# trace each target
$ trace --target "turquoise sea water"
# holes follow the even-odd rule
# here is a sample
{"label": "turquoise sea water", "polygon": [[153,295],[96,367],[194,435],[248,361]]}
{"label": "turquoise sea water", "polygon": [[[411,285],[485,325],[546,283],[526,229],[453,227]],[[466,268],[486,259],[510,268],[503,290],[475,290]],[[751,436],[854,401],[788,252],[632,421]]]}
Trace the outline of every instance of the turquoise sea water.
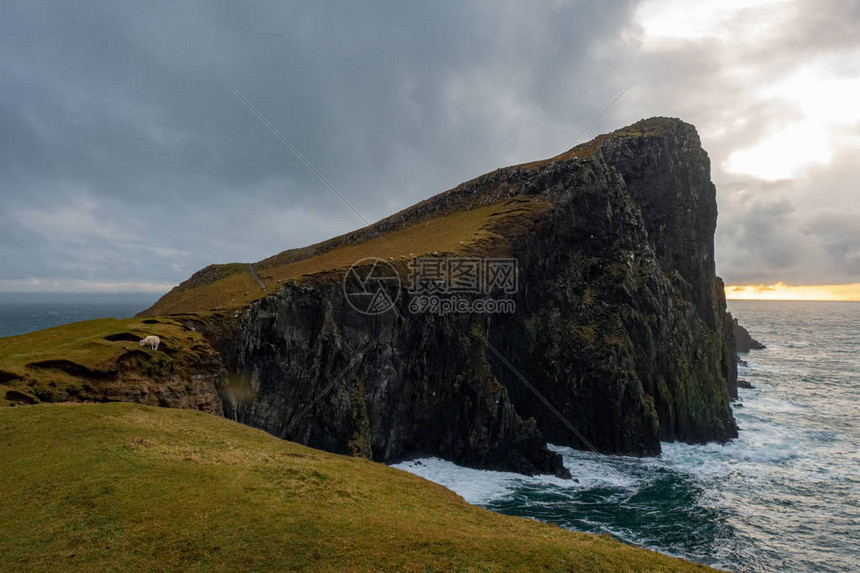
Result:
{"label": "turquoise sea water", "polygon": [[740,369],[740,377],[752,383],[756,389],[742,390],[734,411],[740,427],[740,438],[727,445],[664,444],[662,457],[646,459],[599,455],[557,447],[578,483],[547,477],[526,477],[515,474],[467,469],[436,458],[405,462],[396,466],[445,485],[473,503],[498,512],[538,519],[576,530],[611,534],[623,540],[717,567],[737,571],[860,571],[860,303],[731,301],[731,312],[768,348],[742,356],[750,365]]}

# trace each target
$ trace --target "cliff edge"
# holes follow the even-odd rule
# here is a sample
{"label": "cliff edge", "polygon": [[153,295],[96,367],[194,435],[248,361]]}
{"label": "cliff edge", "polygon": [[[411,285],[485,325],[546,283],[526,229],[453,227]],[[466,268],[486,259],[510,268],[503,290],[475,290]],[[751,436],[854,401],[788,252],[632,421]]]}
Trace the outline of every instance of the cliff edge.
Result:
{"label": "cliff edge", "polygon": [[[694,127],[677,119],[652,118],[597,138],[556,157],[493,171],[395,214],[371,226],[305,248],[289,250],[253,264],[212,265],[194,274],[134,320],[83,323],[1,341],[0,382],[10,389],[6,402],[39,400],[132,401],[205,409],[306,445],[386,462],[417,455],[435,455],[469,466],[565,476],[569,474],[547,442],[615,454],[657,455],[662,441],[727,441],[738,434],[728,401],[737,394],[737,367],[732,317],[726,311],[722,281],[715,275],[713,242],[717,208],[709,161]],[[450,261],[515,261],[514,287],[457,295],[469,304],[489,298],[506,301],[508,311],[438,312],[416,309],[417,294],[408,287],[417,260],[448,265]],[[378,265],[388,266],[402,287],[381,313],[359,312],[345,294],[345,285],[362,285]],[[136,341],[153,330],[172,353],[142,351]],[[53,341],[52,362],[41,356],[47,340]]]}
{"label": "cliff edge", "polygon": [[[209,332],[239,390],[224,392],[224,415],[304,444],[385,461],[418,454],[437,455],[469,466],[564,474],[559,457],[544,446],[546,442],[619,454],[658,455],[661,440],[726,441],[738,434],[728,401],[736,392],[735,344],[720,279],[715,275],[713,242],[717,209],[709,162],[694,127],[676,119],[652,118],[598,138],[555,158],[493,171],[366,228],[311,247],[286,252],[255,264],[266,291],[261,291],[245,268],[224,266],[207,268],[158,302],[146,315],[207,310],[218,324]],[[404,291],[392,312],[370,317],[354,311],[342,292],[345,268],[366,256],[390,261],[402,279],[409,274],[408,259],[422,257],[508,257],[518,261],[516,312],[503,314],[439,314],[410,312],[411,294]],[[193,298],[213,308],[189,308]],[[229,281],[245,281],[231,292]]]}

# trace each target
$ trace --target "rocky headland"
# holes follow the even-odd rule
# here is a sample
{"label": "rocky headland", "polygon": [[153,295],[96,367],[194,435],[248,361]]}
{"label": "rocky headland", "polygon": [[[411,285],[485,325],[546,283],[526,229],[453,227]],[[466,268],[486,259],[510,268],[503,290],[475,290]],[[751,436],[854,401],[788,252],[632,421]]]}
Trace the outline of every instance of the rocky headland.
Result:
{"label": "rocky headland", "polygon": [[[131,322],[104,326],[124,333],[122,339],[106,331],[97,342],[105,351],[101,371],[110,373],[98,381],[67,365],[24,360],[3,368],[8,386],[33,391],[46,385],[52,368],[61,366],[65,379],[84,379],[81,401],[141,398],[147,404],[183,376],[193,376],[183,350],[193,351],[206,372],[178,388],[183,398],[165,405],[204,406],[208,410],[308,446],[385,462],[420,454],[436,455],[468,466],[567,476],[559,455],[547,448],[547,442],[615,454],[657,455],[664,440],[694,443],[729,440],[738,434],[729,403],[737,394],[736,323],[727,312],[722,281],[714,273],[714,242],[717,208],[709,161],[694,127],[676,119],[652,118],[600,137],[555,158],[496,170],[420,203],[364,229],[309,247],[287,251],[252,265],[213,265],[195,274]],[[371,316],[356,311],[343,294],[344,276],[351,265],[368,256],[388,261],[405,281],[413,257],[511,258],[518,262],[517,290],[503,294],[517,305],[513,313],[435,314],[410,310],[411,294],[404,288],[391,311]],[[155,327],[174,355],[139,354],[135,342]],[[124,394],[113,384],[132,368],[134,390]],[[156,359],[158,376],[146,375]],[[110,366],[125,355],[123,367]]]}

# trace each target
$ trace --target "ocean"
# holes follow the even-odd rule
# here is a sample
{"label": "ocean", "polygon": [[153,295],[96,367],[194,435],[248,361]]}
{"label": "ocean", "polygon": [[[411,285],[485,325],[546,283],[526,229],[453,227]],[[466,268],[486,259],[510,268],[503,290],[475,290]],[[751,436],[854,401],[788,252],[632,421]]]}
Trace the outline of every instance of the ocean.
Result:
{"label": "ocean", "polygon": [[860,302],[791,302],[729,301],[730,310],[766,348],[740,356],[749,364],[740,368],[739,377],[750,382],[755,389],[740,389],[734,412],[740,428],[739,438],[728,444],[689,445],[666,442],[660,459],[607,456],[554,446],[579,482],[469,469],[433,457],[395,465],[446,486],[472,503],[500,513],[532,518],[577,531],[612,534],[617,539],[726,570],[749,572],[779,571],[830,572],[860,571],[860,326]]}
{"label": "ocean", "polygon": [[[664,444],[661,458],[638,458],[600,455],[554,446],[579,482],[465,468],[433,457],[395,465],[452,489],[470,502],[497,512],[537,519],[578,531],[610,534],[621,540],[732,571],[860,571],[860,353],[860,303],[730,301],[731,312],[768,348],[741,356],[749,365],[740,367],[740,377],[752,383],[755,389],[741,389],[734,411],[740,427],[740,438],[726,445]],[[129,317],[154,303],[156,295],[0,295],[0,336],[9,336],[74,321],[107,316]]]}
{"label": "ocean", "polygon": [[132,293],[0,293],[0,337],[12,336],[78,321],[107,317],[120,318],[128,318],[149,307],[159,298],[160,294]]}

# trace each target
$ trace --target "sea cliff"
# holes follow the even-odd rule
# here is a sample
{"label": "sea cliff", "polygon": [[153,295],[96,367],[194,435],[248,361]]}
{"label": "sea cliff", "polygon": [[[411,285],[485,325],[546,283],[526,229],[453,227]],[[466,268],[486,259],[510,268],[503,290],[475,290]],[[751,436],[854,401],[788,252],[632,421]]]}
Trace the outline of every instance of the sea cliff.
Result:
{"label": "sea cliff", "polygon": [[[733,318],[726,311],[722,282],[715,274],[713,241],[718,207],[708,159],[694,127],[676,119],[652,118],[600,137],[556,157],[494,171],[424,201],[368,227],[309,247],[287,251],[256,263],[215,265],[200,270],[134,319],[93,321],[0,340],[0,379],[8,404],[41,401],[125,401],[203,409],[312,447],[388,462],[416,455],[436,455],[468,466],[568,476],[559,456],[547,447],[547,442],[615,454],[657,455],[662,441],[727,441],[738,434],[729,403],[737,394],[737,360]],[[415,294],[406,288],[411,262],[417,259],[504,259],[516,262],[516,289],[462,296],[466,299],[501,296],[514,305],[515,312],[415,313]],[[345,279],[352,265],[364,273],[370,258],[387,262],[404,285],[391,308],[374,316],[357,311],[344,294]],[[137,344],[147,333],[160,335],[163,345],[156,353]]]}
{"label": "sea cliff", "polygon": [[315,257],[458,213],[496,206],[488,222],[457,251],[435,251],[435,256],[505,256],[517,259],[519,274],[515,314],[436,315],[410,313],[410,294],[405,291],[392,312],[370,317],[356,312],[343,296],[343,272],[331,269],[288,280],[211,330],[211,337],[233,378],[223,396],[225,415],[289,439],[331,451],[361,454],[382,462],[418,454],[437,455],[469,466],[566,475],[559,458],[545,447],[546,441],[617,454],[658,455],[661,440],[726,441],[738,434],[728,401],[736,392],[735,346],[721,282],[715,275],[713,241],[717,210],[708,158],[693,127],[678,120],[657,118],[636,123],[550,160],[497,170],[421,203],[371,227],[301,252],[287,252],[257,265],[264,280],[269,266]]}

